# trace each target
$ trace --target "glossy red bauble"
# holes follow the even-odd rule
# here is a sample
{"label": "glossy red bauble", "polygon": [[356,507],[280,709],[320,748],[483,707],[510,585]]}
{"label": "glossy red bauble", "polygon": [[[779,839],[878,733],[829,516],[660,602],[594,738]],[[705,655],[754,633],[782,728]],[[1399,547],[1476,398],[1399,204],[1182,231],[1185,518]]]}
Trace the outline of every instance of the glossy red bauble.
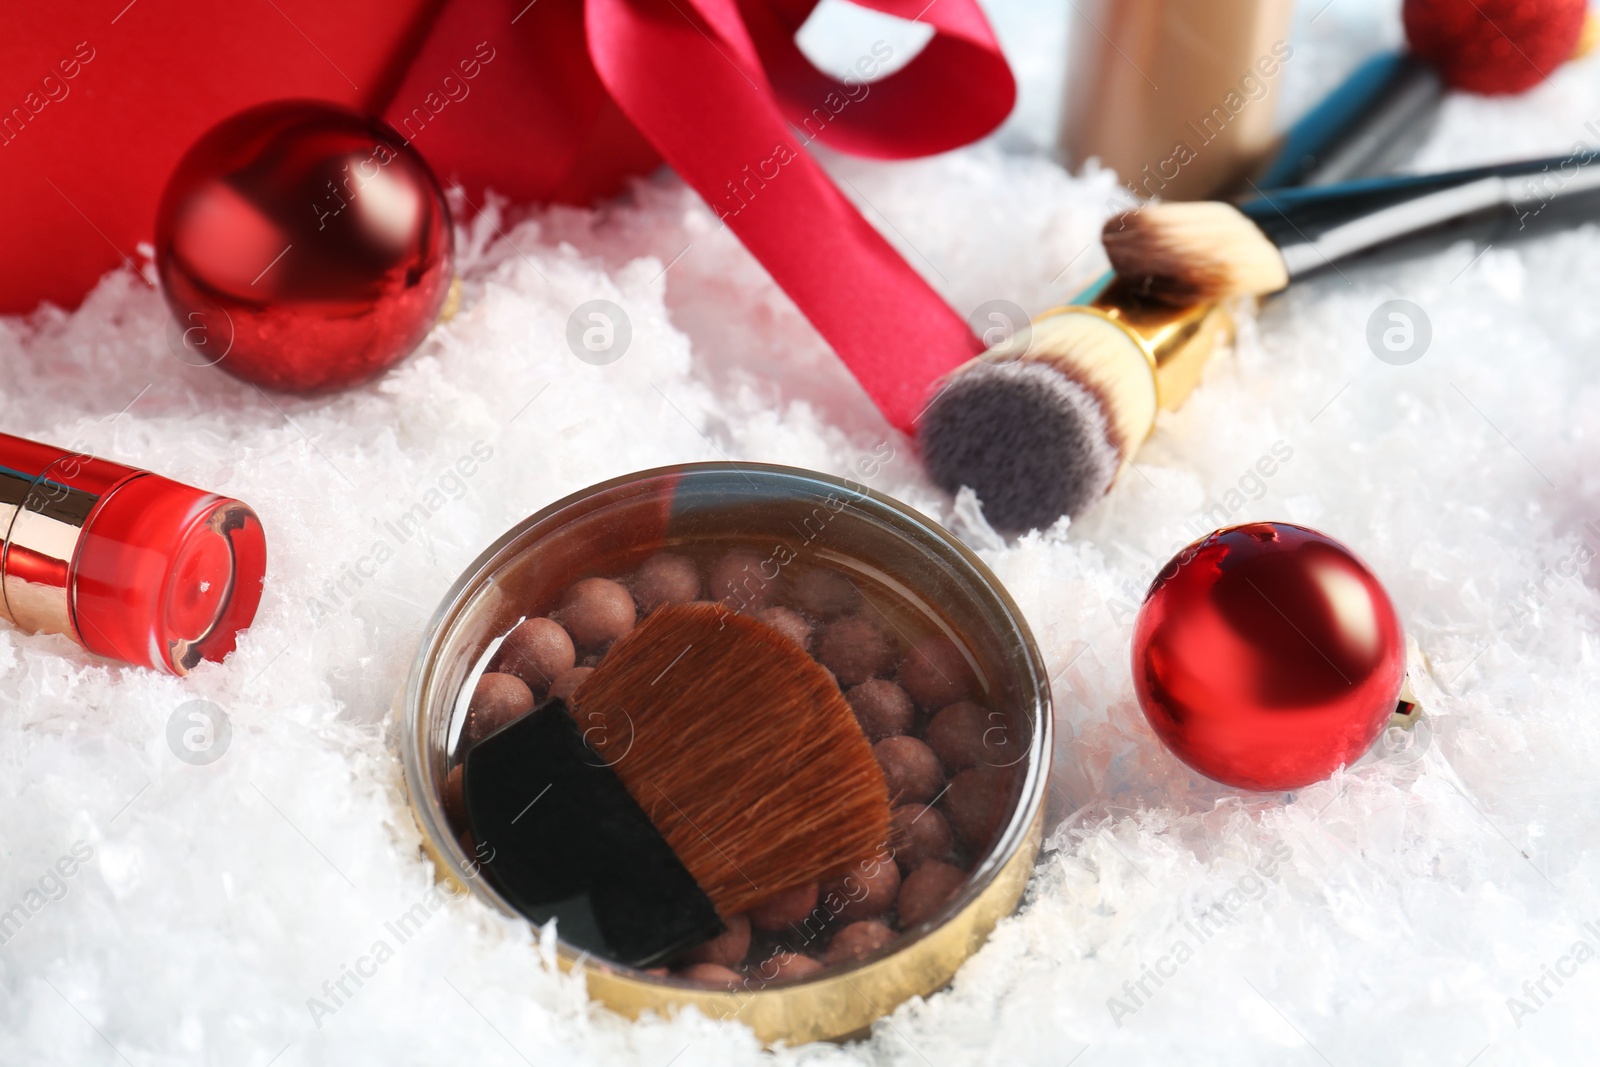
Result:
{"label": "glossy red bauble", "polygon": [[173,351],[188,362],[216,364],[236,376],[269,388],[301,393],[329,392],[368,380],[413,351],[437,320],[453,279],[453,233],[439,185],[422,158],[387,124],[338,106],[313,101],[283,101],[250,108],[213,127],[185,154],[164,191],[156,224],[156,262],[167,301],[174,314]]}
{"label": "glossy red bauble", "polygon": [[1404,676],[1404,634],[1387,594],[1373,573],[1342,544],[1313,530],[1285,523],[1261,522],[1221,529],[1180,551],[1154,581],[1138,614],[1133,645],[1134,686],[1146,717],[1164,744],[1190,767],[1227,785],[1256,790],[1290,790],[1319,780],[1364,755],[1395,711]]}
{"label": "glossy red bauble", "polygon": [[1446,84],[1472,92],[1489,95],[1521,92],[1541,83],[1574,54],[1581,36],[1589,0],[1404,0],[1402,14],[1407,38],[1414,54],[1437,67]]}

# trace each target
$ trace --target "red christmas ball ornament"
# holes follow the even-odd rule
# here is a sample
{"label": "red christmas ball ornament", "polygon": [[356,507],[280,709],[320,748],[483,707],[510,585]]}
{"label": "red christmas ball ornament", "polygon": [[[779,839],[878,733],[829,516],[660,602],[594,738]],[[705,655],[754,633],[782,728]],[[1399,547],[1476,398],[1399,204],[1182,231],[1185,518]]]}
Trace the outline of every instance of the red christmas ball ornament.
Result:
{"label": "red christmas ball ornament", "polygon": [[1447,84],[1460,89],[1488,95],[1519,93],[1540,83],[1575,54],[1583,30],[1588,0],[1404,0],[1402,15],[1406,34],[1413,53],[1436,67]]}
{"label": "red christmas ball ornament", "polygon": [[300,393],[321,393],[351,386],[372,378],[414,350],[437,320],[453,282],[453,237],[449,213],[437,181],[421,157],[387,124],[339,106],[313,101],[284,101],[260,105],[227,118],[204,134],[181,159],[162,196],[156,226],[156,264],[173,318],[173,350],[187,362],[215,364],[235,376],[268,388]]}
{"label": "red christmas ball ornament", "polygon": [[1320,780],[1364,754],[1395,712],[1404,676],[1403,631],[1387,594],[1373,573],[1342,544],[1314,530],[1286,523],[1262,522],[1221,529],[1180,551],[1153,582],[1137,617],[1132,658],[1136,693],[1145,715],[1162,742],[1185,763],[1206,776],[1235,787],[1271,791],[1301,787]]}

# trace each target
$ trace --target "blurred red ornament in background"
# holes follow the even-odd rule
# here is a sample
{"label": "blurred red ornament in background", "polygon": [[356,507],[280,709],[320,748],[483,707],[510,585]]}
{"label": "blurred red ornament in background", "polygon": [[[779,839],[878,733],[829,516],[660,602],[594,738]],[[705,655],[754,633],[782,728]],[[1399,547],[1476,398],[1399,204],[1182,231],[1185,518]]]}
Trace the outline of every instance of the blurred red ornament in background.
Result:
{"label": "blurred red ornament in background", "polygon": [[1588,8],[1588,0],[1404,0],[1402,14],[1406,34],[1413,53],[1435,66],[1446,83],[1458,89],[1489,95],[1519,93],[1544,81],[1577,52]]}
{"label": "blurred red ornament in background", "polygon": [[281,101],[247,109],[214,126],[184,155],[163,193],[156,225],[156,264],[173,317],[173,351],[188,362],[210,364],[264,387],[298,393],[321,393],[351,386],[372,378],[413,351],[437,320],[453,282],[453,238],[449,213],[437,181],[421,157],[387,124],[340,106],[312,101]]}
{"label": "blurred red ornament in background", "polygon": [[1404,638],[1395,610],[1377,577],[1342,544],[1315,531],[1287,523],[1261,522],[1221,529],[1180,551],[1153,582],[1136,620],[1132,659],[1136,692],[1147,719],[1163,743],[1188,766],[1224,784],[1255,790],[1291,790],[1320,780],[1363,756],[1395,712],[1404,676]]}

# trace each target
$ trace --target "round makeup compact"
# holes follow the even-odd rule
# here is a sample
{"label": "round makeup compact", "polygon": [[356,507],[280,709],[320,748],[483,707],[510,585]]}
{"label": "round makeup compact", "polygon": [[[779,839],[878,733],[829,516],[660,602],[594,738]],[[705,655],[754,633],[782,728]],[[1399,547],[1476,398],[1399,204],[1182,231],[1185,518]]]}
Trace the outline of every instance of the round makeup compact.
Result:
{"label": "round makeup compact", "polygon": [[903,505],[854,482],[778,466],[722,463],[661,468],[602,483],[558,502],[517,525],[479,557],[450,590],[426,631],[401,703],[406,781],[425,844],[441,873],[495,908],[557,927],[561,965],[583,970],[592,997],[629,1017],[684,1005],[747,1024],[763,1041],[795,1043],[852,1036],[908,998],[939,990],[1019,900],[1040,844],[1051,748],[1051,710],[1046,670],[1021,614],[989,570],[945,530]]}

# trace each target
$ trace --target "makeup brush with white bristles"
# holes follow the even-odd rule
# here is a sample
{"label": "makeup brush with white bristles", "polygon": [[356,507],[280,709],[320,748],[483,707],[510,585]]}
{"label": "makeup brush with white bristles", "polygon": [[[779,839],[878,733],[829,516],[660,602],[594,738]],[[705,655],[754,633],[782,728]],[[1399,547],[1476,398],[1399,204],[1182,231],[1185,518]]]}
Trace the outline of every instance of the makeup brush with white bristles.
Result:
{"label": "makeup brush with white bristles", "polygon": [[1410,252],[1471,236],[1491,243],[1600,218],[1600,166],[1593,166],[1600,150],[1578,147],[1568,156],[1424,175],[1366,179],[1317,187],[1270,191],[1235,206],[1218,201],[1155,203],[1110,218],[1103,229],[1103,243],[1115,273],[1139,295],[1177,307],[1242,294],[1263,295],[1281,290],[1294,280],[1379,248]]}

